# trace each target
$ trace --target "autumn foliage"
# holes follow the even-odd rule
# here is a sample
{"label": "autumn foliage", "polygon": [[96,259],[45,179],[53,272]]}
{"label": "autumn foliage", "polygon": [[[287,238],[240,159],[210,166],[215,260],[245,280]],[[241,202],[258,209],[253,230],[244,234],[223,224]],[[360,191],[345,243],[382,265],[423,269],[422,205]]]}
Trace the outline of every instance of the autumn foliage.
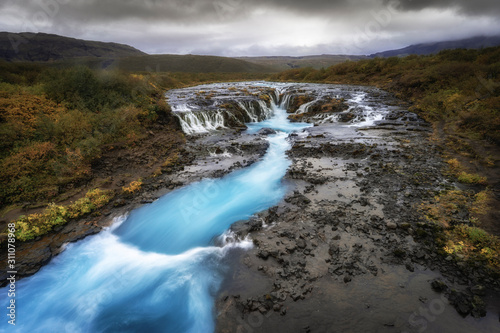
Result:
{"label": "autumn foliage", "polygon": [[161,96],[161,89],[152,84],[150,77],[133,75],[116,72],[98,72],[82,67],[61,70],[34,66],[2,63],[0,75],[0,159],[0,208],[11,204],[42,201],[49,202],[65,191],[86,182],[92,176],[92,163],[101,156],[103,146],[116,142],[128,142],[132,136],[135,140],[141,137],[149,124],[169,112],[168,105],[159,103],[157,96]]}

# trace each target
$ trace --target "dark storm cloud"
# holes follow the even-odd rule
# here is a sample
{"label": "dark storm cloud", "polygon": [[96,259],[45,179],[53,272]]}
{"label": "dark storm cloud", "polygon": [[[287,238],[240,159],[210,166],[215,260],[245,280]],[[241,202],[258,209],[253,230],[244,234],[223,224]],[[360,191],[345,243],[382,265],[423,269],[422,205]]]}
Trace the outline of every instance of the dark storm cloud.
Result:
{"label": "dark storm cloud", "polygon": [[167,20],[172,22],[181,21],[185,24],[195,24],[200,21],[235,21],[255,10],[269,8],[298,13],[319,15],[325,17],[338,14],[356,17],[367,11],[390,6],[394,6],[403,11],[419,10],[427,8],[459,8],[462,13],[492,15],[500,11],[500,2],[496,0],[377,0],[336,0],[332,1],[320,0],[221,0],[32,0],[18,1],[8,0],[3,3],[3,8],[8,8],[28,16],[32,16],[45,12],[50,15],[54,23],[75,20],[83,22],[101,22],[132,19],[154,22]]}
{"label": "dark storm cloud", "polygon": [[201,18],[212,17],[218,14],[213,0],[84,0],[27,0],[25,1],[9,1],[2,6],[5,8],[14,9],[20,13],[30,16],[45,12],[55,20],[65,20],[76,19],[89,22],[96,21],[110,21],[128,19],[133,19],[153,21],[164,20],[185,20],[191,18],[194,20]]}
{"label": "dark storm cloud", "polygon": [[498,15],[500,12],[500,1],[496,0],[398,0],[400,10],[420,10],[428,8],[446,9],[447,8],[457,8],[461,13],[471,15],[485,15],[489,16]]}

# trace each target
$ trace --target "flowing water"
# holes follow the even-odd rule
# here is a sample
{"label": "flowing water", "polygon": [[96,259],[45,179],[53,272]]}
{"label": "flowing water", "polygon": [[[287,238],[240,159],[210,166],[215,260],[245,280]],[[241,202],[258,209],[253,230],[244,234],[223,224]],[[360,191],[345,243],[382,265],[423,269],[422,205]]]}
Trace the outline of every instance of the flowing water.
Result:
{"label": "flowing water", "polygon": [[[246,169],[234,172],[221,179],[201,181],[170,193],[155,202],[131,212],[129,216],[116,221],[111,228],[77,243],[68,245],[65,251],[35,275],[18,282],[16,294],[16,327],[12,327],[3,319],[0,324],[0,331],[19,332],[210,332],[214,330],[214,298],[224,273],[223,257],[234,247],[247,248],[253,246],[250,240],[235,241],[227,231],[231,224],[277,204],[287,191],[280,182],[290,164],[284,153],[289,149],[288,133],[310,126],[302,123],[289,124],[284,108],[272,106],[272,118],[250,125],[249,131],[253,133],[264,127],[270,127],[280,131],[276,134],[269,136],[270,148],[262,160]],[[208,124],[194,123],[193,128],[203,132],[212,129]],[[4,288],[1,292],[1,304],[6,304],[7,293]],[[178,110],[186,106],[176,106]]]}

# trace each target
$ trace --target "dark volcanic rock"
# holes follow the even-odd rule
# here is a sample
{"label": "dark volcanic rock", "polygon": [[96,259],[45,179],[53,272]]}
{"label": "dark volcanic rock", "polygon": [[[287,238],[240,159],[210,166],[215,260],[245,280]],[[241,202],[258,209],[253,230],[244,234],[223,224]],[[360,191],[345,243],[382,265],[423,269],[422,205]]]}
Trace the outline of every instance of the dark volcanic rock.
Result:
{"label": "dark volcanic rock", "polygon": [[276,131],[270,128],[264,128],[260,130],[256,133],[259,135],[263,135],[263,136],[275,134],[277,133]]}

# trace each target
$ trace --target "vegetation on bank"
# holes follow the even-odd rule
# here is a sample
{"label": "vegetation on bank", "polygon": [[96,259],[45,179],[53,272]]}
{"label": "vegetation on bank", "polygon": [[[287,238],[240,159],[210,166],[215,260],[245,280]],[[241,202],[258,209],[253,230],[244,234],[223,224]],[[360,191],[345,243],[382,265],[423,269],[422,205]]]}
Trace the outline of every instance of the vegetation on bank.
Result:
{"label": "vegetation on bank", "polygon": [[104,145],[120,141],[129,144],[142,137],[148,125],[165,116],[169,111],[168,106],[161,100],[162,92],[157,87],[159,83],[140,76],[116,72],[95,72],[85,67],[81,67],[64,70],[46,69],[32,65],[11,65],[3,64],[0,70],[0,144],[1,148],[0,163],[0,206],[54,199],[63,192],[87,182],[92,177],[92,162],[101,156]]}
{"label": "vegetation on bank", "polygon": [[[480,263],[500,273],[500,241],[498,237],[490,234],[479,227],[481,216],[485,214],[492,194],[487,190],[476,193],[472,191],[454,190],[450,190],[439,194],[431,201],[423,203],[420,208],[427,220],[438,227],[436,234],[436,241],[442,254],[458,260],[465,260],[473,264]],[[465,224],[462,216],[458,216],[464,212],[468,215],[468,220]]]}
{"label": "vegetation on bank", "polygon": [[[480,262],[500,273],[500,243],[499,239],[480,228],[480,221],[492,204],[492,193],[484,189],[488,184],[487,178],[471,171],[458,160],[455,155],[469,159],[479,159],[485,167],[494,167],[494,162],[488,156],[479,156],[466,140],[482,145],[478,140],[487,140],[500,146],[500,47],[478,50],[447,50],[431,56],[410,56],[402,58],[378,58],[345,63],[319,70],[310,68],[291,70],[274,75],[271,80],[282,81],[332,83],[374,85],[389,91],[402,99],[412,103],[410,109],[434,125],[436,131],[441,130],[445,133],[444,148],[449,174],[463,184],[481,186],[482,190],[456,190],[443,192],[430,201],[423,203],[420,209],[428,221],[437,227],[436,240],[443,255],[473,263]],[[465,212],[466,217],[456,215]]]}
{"label": "vegetation on bank", "polygon": [[103,191],[99,189],[95,189],[86,193],[84,197],[67,206],[59,205],[52,203],[41,213],[37,214],[31,214],[27,216],[22,216],[15,221],[16,229],[15,234],[17,240],[26,241],[34,239],[47,233],[57,227],[66,224],[70,219],[74,219],[82,217],[92,213],[98,213],[98,209],[106,205],[113,197],[113,193],[109,191]]}
{"label": "vegetation on bank", "polygon": [[[151,127],[163,123],[163,130],[171,132],[183,138],[182,130],[165,119],[171,118],[170,109],[163,97],[166,90],[204,83],[262,78],[262,74],[224,73],[205,73],[201,74],[185,73],[132,73],[116,71],[93,70],[83,66],[60,69],[34,64],[0,62],[0,209],[3,213],[20,206],[43,207],[53,202],[61,202],[83,191],[93,178],[93,164],[115,145],[131,148],[138,142],[146,138]],[[81,217],[101,207],[108,200],[95,201],[91,190],[83,199],[91,201],[77,201],[66,206],[50,204],[44,213],[23,217],[18,220],[19,240],[27,240],[35,238],[51,230],[54,226],[66,223],[69,219]],[[124,193],[139,191],[140,185],[138,181],[123,189]],[[89,206],[78,214],[73,213],[75,206]]]}

